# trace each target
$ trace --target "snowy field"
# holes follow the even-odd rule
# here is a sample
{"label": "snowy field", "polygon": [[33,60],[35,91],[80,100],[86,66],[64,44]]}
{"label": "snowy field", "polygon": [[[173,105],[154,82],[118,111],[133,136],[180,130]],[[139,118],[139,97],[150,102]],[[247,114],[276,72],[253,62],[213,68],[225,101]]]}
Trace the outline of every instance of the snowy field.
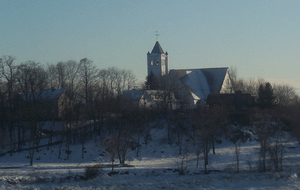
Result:
{"label": "snowy field", "polygon": [[[19,153],[14,153],[11,157],[8,153],[0,158],[0,189],[300,189],[300,183],[298,179],[300,162],[300,149],[296,141],[290,139],[285,145],[285,150],[283,164],[284,172],[269,172],[261,173],[257,171],[257,162],[259,147],[259,142],[251,142],[241,143],[240,164],[241,173],[236,173],[235,164],[235,153],[233,143],[223,139],[222,144],[216,144],[216,154],[210,154],[208,168],[213,171],[208,174],[204,174],[203,158],[201,154],[199,162],[199,168],[196,168],[196,156],[194,152],[195,147],[191,146],[190,142],[183,145],[183,151],[186,155],[187,167],[185,175],[179,175],[177,170],[182,157],[178,155],[179,149],[177,145],[168,145],[165,138],[167,135],[165,129],[152,129],[151,134],[152,140],[146,145],[142,144],[138,158],[135,150],[130,150],[128,154],[126,164],[131,166],[116,166],[114,170],[120,172],[115,175],[109,175],[111,171],[110,163],[108,158],[104,156],[99,156],[104,150],[102,146],[93,140],[86,144],[86,152],[81,159],[81,145],[75,145],[71,146],[72,153],[70,155],[70,159],[66,161],[66,153],[62,154],[61,159],[58,159],[58,144],[47,151],[47,147],[43,147],[40,152],[36,152],[33,166],[29,166],[28,151],[24,151]],[[100,162],[102,163],[102,175],[94,179],[86,181],[79,177],[84,175],[84,170],[87,165],[94,165]],[[249,170],[251,165],[252,171]]]}

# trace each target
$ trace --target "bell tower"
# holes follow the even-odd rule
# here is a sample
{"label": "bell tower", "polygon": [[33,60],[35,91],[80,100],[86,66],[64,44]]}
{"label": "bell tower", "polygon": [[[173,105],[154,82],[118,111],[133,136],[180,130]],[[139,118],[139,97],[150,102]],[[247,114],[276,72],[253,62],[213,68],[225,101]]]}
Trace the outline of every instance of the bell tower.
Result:
{"label": "bell tower", "polygon": [[152,71],[154,75],[158,78],[164,75],[167,75],[168,73],[168,55],[167,51],[165,54],[158,41],[158,40],[157,40],[150,54],[148,51],[147,55],[147,59],[148,77]]}

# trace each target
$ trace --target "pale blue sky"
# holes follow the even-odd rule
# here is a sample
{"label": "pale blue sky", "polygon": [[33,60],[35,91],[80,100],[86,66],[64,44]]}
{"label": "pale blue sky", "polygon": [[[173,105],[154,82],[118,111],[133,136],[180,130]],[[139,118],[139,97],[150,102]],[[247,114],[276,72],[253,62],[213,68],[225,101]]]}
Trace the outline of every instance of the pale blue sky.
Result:
{"label": "pale blue sky", "polygon": [[152,50],[156,40],[154,31],[159,31],[159,41],[164,51],[169,51],[169,69],[190,68],[197,68],[233,66],[237,67],[239,75],[245,78],[267,78],[290,82],[299,80],[300,60],[300,0],[287,0],[283,1],[275,0],[201,0],[195,1],[171,0],[167,1],[159,0],[143,1],[117,0],[0,0],[0,55],[13,55],[17,57],[17,62],[33,60],[46,64],[69,60],[79,60],[86,57],[92,60],[99,68],[114,67],[130,69],[141,79],[145,78],[147,72],[146,61],[146,53]]}

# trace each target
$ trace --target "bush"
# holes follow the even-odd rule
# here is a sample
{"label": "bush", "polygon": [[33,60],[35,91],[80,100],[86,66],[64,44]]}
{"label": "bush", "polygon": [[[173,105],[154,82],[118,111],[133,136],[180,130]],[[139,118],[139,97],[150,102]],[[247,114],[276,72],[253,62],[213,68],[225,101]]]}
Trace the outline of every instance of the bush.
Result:
{"label": "bush", "polygon": [[99,164],[98,164],[91,166],[87,166],[85,169],[85,174],[86,180],[91,180],[102,174],[101,165]]}
{"label": "bush", "polygon": [[186,154],[178,156],[177,161],[176,159],[177,168],[179,169],[177,169],[179,173],[179,175],[185,175],[187,171],[188,163],[189,165],[188,160],[189,162],[188,157],[188,156],[189,155]]}

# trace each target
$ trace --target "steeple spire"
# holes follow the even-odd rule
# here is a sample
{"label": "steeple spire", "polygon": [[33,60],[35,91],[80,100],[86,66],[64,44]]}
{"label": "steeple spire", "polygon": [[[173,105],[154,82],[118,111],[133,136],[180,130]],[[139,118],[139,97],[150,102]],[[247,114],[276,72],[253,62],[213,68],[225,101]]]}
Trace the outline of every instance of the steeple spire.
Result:
{"label": "steeple spire", "polygon": [[157,40],[155,44],[151,53],[151,54],[155,53],[160,54],[164,54],[164,52],[159,43],[158,40]]}

